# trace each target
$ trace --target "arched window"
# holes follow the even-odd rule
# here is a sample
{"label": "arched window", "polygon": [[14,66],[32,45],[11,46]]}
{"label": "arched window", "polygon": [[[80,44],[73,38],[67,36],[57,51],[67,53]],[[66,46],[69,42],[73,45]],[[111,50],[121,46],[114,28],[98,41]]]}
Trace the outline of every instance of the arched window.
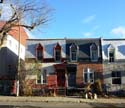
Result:
{"label": "arched window", "polygon": [[114,62],[115,58],[115,50],[114,46],[110,44],[108,48],[108,56],[109,62]]}
{"label": "arched window", "polygon": [[59,44],[58,42],[54,48],[54,55],[55,61],[61,61],[61,46]]}
{"label": "arched window", "polygon": [[83,75],[84,83],[94,83],[94,71],[93,71],[89,68],[85,68],[87,69],[83,69]]}
{"label": "arched window", "polygon": [[42,61],[43,59],[43,47],[40,45],[42,44],[38,44],[36,48],[36,57],[38,61]]}
{"label": "arched window", "polygon": [[78,46],[77,46],[73,43],[70,47],[70,61],[74,61],[72,62],[77,61],[78,57],[78,48],[79,50]]}
{"label": "arched window", "polygon": [[90,47],[90,55],[91,61],[98,61],[98,46],[97,48],[96,44],[92,44]]}

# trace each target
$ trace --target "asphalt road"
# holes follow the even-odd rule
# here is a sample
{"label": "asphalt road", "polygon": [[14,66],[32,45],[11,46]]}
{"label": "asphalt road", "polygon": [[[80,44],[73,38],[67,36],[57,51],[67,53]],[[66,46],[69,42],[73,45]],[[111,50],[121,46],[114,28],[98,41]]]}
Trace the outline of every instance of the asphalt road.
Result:
{"label": "asphalt road", "polygon": [[0,108],[123,108],[125,105],[125,104],[107,104],[93,103],[69,103],[57,102],[59,103],[55,102],[0,102]]}

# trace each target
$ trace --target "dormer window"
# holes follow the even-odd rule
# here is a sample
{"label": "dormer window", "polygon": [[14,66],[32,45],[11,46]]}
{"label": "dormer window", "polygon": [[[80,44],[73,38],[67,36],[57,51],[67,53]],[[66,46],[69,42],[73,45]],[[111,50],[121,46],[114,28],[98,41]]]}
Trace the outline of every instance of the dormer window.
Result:
{"label": "dormer window", "polygon": [[70,47],[70,61],[74,61],[73,62],[77,61],[78,57],[78,46],[77,46],[74,44],[73,43]]}
{"label": "dormer window", "polygon": [[108,56],[109,62],[114,62],[115,58],[115,47],[114,49],[113,45],[109,45],[108,50]]}
{"label": "dormer window", "polygon": [[96,44],[92,44],[90,47],[90,55],[91,61],[98,61],[98,46],[97,48]]}
{"label": "dormer window", "polygon": [[61,61],[61,47],[58,42],[57,44],[54,48],[54,55],[55,61]]}
{"label": "dormer window", "polygon": [[43,47],[40,45],[42,44],[38,44],[36,48],[36,57],[38,61],[42,61],[43,59]]}

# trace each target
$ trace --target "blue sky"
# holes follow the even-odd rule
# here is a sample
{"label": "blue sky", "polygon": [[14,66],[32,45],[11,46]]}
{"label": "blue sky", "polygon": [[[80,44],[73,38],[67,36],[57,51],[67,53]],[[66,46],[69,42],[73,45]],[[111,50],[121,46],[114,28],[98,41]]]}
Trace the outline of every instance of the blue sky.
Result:
{"label": "blue sky", "polygon": [[[54,12],[52,22],[51,20],[47,27],[43,28],[43,31],[40,33],[38,35],[39,38],[65,38],[63,37],[72,38],[94,38],[98,37],[109,38],[124,38],[125,36],[125,0],[47,0],[50,6],[54,8],[55,10]],[[38,31],[34,33],[36,34]]]}
{"label": "blue sky", "polygon": [[54,10],[52,18],[52,20],[48,22],[48,25],[38,29],[33,31],[31,37],[36,38],[81,38],[96,38],[100,37],[107,38],[125,38],[125,0],[47,0],[47,2]]}

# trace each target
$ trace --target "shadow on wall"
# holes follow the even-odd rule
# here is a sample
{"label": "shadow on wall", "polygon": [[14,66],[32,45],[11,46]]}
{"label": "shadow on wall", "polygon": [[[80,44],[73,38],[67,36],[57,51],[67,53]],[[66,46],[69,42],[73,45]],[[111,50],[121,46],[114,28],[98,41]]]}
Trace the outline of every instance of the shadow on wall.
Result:
{"label": "shadow on wall", "polygon": [[103,49],[102,49],[104,52],[104,54],[107,58],[108,56],[108,50],[109,44],[105,44],[107,45],[103,45]]}
{"label": "shadow on wall", "polygon": [[[54,51],[54,47],[55,47],[57,43],[53,43],[55,44],[44,44],[43,48],[46,54],[47,55],[51,57],[49,58],[53,57],[54,52],[52,51]],[[35,55],[36,48],[39,43],[39,41],[37,44],[33,44],[27,45],[27,49],[26,54],[27,57],[33,57],[34,59]],[[65,52],[65,45],[63,44],[61,44],[62,50],[62,52]],[[42,45],[42,44],[41,43],[41,45]]]}
{"label": "shadow on wall", "polygon": [[[2,55],[0,53],[0,56],[3,56],[2,57],[0,60],[0,70],[4,70],[4,72],[2,73],[7,74],[11,76],[13,76],[16,72],[16,70],[18,62],[18,55],[17,55],[11,51],[11,50],[6,47],[5,47],[1,49],[0,52],[1,53],[2,53]],[[6,69],[1,69],[4,68]]]}
{"label": "shadow on wall", "polygon": [[9,49],[7,47],[3,47],[2,49],[1,47],[0,54],[0,94],[3,95],[10,95],[11,93],[12,85],[12,81],[16,80],[15,79],[15,76],[17,72],[18,57],[18,56]]}
{"label": "shadow on wall", "polygon": [[125,45],[121,45],[119,46],[118,47],[118,51],[125,56]]}

